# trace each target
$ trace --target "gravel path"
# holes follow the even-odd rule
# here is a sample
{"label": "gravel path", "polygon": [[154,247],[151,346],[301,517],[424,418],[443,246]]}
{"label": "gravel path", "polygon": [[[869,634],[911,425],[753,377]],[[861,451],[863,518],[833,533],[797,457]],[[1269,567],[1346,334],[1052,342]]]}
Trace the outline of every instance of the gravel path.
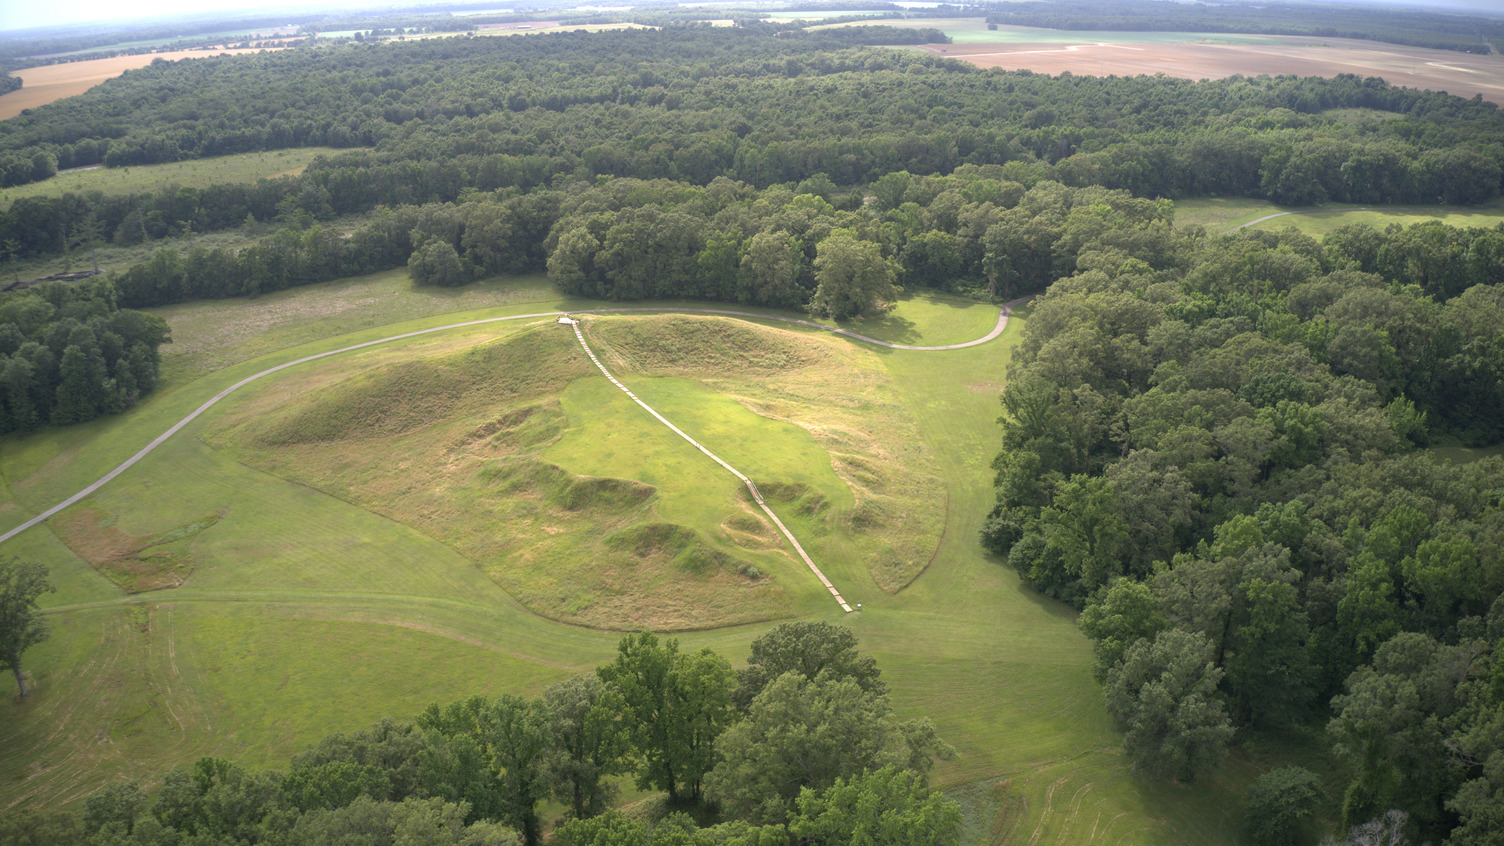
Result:
{"label": "gravel path", "polygon": [[[54,506],[0,535],[0,544],[84,499],[133,466],[206,411],[235,391],[264,377],[294,366],[349,352],[396,341],[449,330],[506,321],[562,316],[566,312],[553,311],[459,322],[391,336],[301,358],[272,367],[245,378],[224,389],[158,436],[139,451],[96,481]],[[938,346],[914,346],[889,343],[858,334],[802,319],[732,310],[657,308],[652,307],[591,309],[571,313],[594,314],[654,312],[723,315],[793,323],[816,328],[892,349],[931,351],[958,349],[989,342],[1003,332],[1012,307],[1030,298],[1021,298],[1002,306],[996,326],[987,336],[964,343]]]}

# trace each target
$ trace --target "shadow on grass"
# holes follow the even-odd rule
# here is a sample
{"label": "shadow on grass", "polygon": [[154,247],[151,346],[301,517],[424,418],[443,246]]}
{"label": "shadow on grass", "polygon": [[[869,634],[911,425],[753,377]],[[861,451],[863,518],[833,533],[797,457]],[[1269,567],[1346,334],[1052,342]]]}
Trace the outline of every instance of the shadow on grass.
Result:
{"label": "shadow on grass", "polygon": [[890,312],[876,318],[859,318],[843,321],[836,321],[836,325],[843,329],[893,343],[917,344],[921,336],[915,323]]}
{"label": "shadow on grass", "polygon": [[[858,333],[891,343],[918,345],[926,343],[924,336],[915,322],[900,315],[901,308],[876,317],[861,317],[851,320],[835,322],[842,329]],[[926,305],[934,307],[947,307],[958,312],[987,304],[981,302],[930,291],[922,291],[904,295],[903,300],[922,300]]]}

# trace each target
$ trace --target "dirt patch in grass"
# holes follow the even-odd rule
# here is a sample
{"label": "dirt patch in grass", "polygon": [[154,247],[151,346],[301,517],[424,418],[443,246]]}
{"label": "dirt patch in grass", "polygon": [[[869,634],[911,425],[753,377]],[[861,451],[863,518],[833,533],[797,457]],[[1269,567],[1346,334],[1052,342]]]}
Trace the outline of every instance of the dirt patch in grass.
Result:
{"label": "dirt patch in grass", "polygon": [[219,521],[221,514],[210,514],[192,522],[163,532],[145,536],[133,535],[118,527],[113,515],[88,507],[74,508],[48,524],[70,549],[127,592],[133,593],[179,587],[191,575],[195,564],[191,548],[195,537]]}

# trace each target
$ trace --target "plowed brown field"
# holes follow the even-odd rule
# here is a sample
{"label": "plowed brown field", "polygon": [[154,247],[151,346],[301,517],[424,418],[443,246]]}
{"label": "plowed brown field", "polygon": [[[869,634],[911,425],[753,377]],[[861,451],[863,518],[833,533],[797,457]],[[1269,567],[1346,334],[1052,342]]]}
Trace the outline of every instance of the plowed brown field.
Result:
{"label": "plowed brown field", "polygon": [[1486,56],[1346,39],[1271,36],[1268,44],[1206,43],[1057,43],[933,44],[922,47],[928,52],[969,61],[980,66],[1028,70],[1053,75],[1066,71],[1085,76],[1160,74],[1192,79],[1224,78],[1238,73],[1246,76],[1290,74],[1331,77],[1344,73],[1382,77],[1391,84],[1446,92],[1468,98],[1481,94],[1484,99],[1504,105],[1504,56]]}
{"label": "plowed brown field", "polygon": [[24,87],[0,96],[0,121],[18,115],[21,111],[81,93],[106,80],[118,76],[128,70],[144,67],[159,58],[171,61],[188,58],[199,58],[223,53],[232,54],[261,52],[263,48],[254,49],[188,50],[125,56],[41,66],[12,71],[12,75],[22,78]]}

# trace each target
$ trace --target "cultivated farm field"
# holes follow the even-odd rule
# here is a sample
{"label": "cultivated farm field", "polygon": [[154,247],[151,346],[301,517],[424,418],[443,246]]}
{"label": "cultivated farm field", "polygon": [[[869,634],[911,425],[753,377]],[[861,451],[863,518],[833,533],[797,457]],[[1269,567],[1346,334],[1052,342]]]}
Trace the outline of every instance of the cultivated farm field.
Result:
{"label": "cultivated farm field", "polygon": [[0,120],[16,116],[22,111],[82,93],[100,83],[133,69],[144,67],[159,59],[171,61],[223,54],[256,53],[268,48],[243,49],[235,48],[223,48],[214,50],[192,50],[172,51],[70,62],[19,69],[11,72],[23,81],[23,87],[0,96]]}
{"label": "cultivated farm field", "polygon": [[1381,77],[1393,85],[1432,90],[1504,103],[1504,56],[1467,54],[1353,39],[1207,33],[1072,31],[1002,26],[990,31],[980,19],[912,19],[882,23],[889,25],[939,28],[953,39],[953,44],[925,45],[918,49],[988,67],[1030,70],[1055,76],[1063,72],[1099,76],[1165,75],[1191,79],[1217,79],[1238,74],[1247,76],[1287,74],[1332,77],[1342,74]]}
{"label": "cultivated farm field", "polygon": [[[981,550],[976,535],[991,499],[998,394],[1026,309],[995,342],[946,352],[887,350],[781,323],[670,315],[589,316],[585,327],[597,354],[647,401],[770,488],[770,501],[860,613],[844,615],[802,566],[758,526],[731,479],[656,424],[591,369],[569,332],[545,317],[429,334],[290,369],[233,395],[88,501],[12,541],[14,553],[47,561],[61,590],[47,599],[56,635],[27,654],[37,692],[4,722],[0,806],[71,803],[116,777],[145,781],[205,753],[272,767],[319,737],[471,694],[529,693],[609,659],[622,630],[653,624],[739,660],[751,640],[782,618],[823,619],[851,626],[882,667],[903,714],[929,716],[961,756],[935,770],[935,782],[964,803],[968,842],[1232,842],[1236,799],[1252,774],[1288,749],[1241,748],[1221,775],[1185,788],[1133,779],[1090,674],[1091,651],[1068,610],[1021,587],[1015,574]],[[462,320],[607,305],[562,299],[535,277],[486,283],[493,305],[406,289],[389,274],[240,300],[161,309],[188,349],[167,355],[164,386],[130,414],[0,443],[0,525],[8,527],[94,479],[223,387],[282,360]],[[996,308],[940,297],[913,297],[884,320],[852,324],[854,331],[899,343],[942,344],[982,336],[995,320]],[[396,373],[431,388],[421,402],[375,421],[349,411],[380,397]],[[615,513],[604,532],[580,531],[583,508]],[[275,324],[267,335],[231,331],[258,309]],[[290,431],[320,433],[294,446],[277,440]],[[613,593],[668,602],[611,603]]]}

